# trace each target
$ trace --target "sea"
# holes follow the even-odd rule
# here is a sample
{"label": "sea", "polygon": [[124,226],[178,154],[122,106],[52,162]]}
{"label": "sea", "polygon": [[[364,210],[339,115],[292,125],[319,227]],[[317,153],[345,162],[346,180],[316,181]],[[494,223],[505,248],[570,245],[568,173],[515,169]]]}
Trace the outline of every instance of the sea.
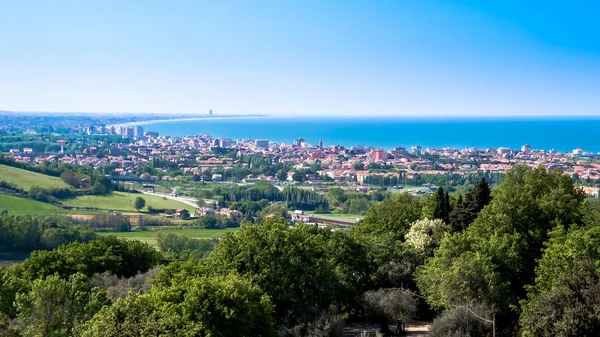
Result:
{"label": "sea", "polygon": [[195,120],[179,120],[145,123],[144,130],[157,132],[161,135],[178,136],[187,136],[203,134],[236,140],[245,138],[256,139],[264,139],[280,143],[292,143],[295,139],[302,138],[307,142],[315,145],[322,141],[324,146],[337,145],[348,147],[359,145],[384,149],[390,149],[400,146],[408,149],[412,146],[420,146],[424,148],[475,148],[482,149],[504,147],[519,150],[523,144],[529,144],[533,149],[542,150],[554,149],[561,152],[570,152],[575,149],[580,148],[587,152],[600,153],[600,117],[592,118],[405,118],[379,117],[305,117],[301,118],[281,117],[230,117],[228,118],[206,118]]}

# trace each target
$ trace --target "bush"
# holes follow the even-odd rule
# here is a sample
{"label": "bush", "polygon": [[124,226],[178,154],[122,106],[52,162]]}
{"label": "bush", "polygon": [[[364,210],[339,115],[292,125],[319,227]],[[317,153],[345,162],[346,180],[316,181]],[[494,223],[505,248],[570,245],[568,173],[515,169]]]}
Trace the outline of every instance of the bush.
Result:
{"label": "bush", "polygon": [[91,287],[100,287],[105,289],[109,297],[114,298],[125,298],[129,292],[145,294],[151,289],[151,281],[156,275],[158,271],[158,267],[155,267],[144,273],[138,273],[137,275],[130,277],[120,277],[109,272],[99,273],[95,274],[90,278],[89,283]]}
{"label": "bush", "polygon": [[366,311],[370,313],[381,325],[381,332],[387,333],[389,330],[389,321],[397,321],[397,332],[400,333],[404,332],[404,322],[415,316],[417,304],[415,297],[411,294],[403,290],[397,289],[380,289],[376,291],[369,291],[364,294],[364,304]]}
{"label": "bush", "polygon": [[279,337],[341,337],[343,334],[344,322],[341,316],[333,311],[329,311],[324,313],[312,321],[299,324],[291,328],[282,327],[279,332]]}
{"label": "bush", "polygon": [[[472,314],[464,307],[461,306],[444,312],[434,320],[429,331],[429,337],[483,337],[488,336],[491,332],[492,324],[483,321]],[[483,318],[492,318],[492,310],[488,307],[484,305],[475,305],[468,308]]]}

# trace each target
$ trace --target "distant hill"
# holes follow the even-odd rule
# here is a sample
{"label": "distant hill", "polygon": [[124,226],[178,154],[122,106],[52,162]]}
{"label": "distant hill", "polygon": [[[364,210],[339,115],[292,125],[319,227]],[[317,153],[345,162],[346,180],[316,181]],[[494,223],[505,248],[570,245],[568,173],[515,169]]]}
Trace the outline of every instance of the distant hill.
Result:
{"label": "distant hill", "polygon": [[39,186],[45,188],[59,187],[62,188],[67,188],[71,187],[60,178],[29,171],[4,165],[0,165],[0,180],[2,180],[15,185],[19,188],[27,191],[30,190],[32,186]]}

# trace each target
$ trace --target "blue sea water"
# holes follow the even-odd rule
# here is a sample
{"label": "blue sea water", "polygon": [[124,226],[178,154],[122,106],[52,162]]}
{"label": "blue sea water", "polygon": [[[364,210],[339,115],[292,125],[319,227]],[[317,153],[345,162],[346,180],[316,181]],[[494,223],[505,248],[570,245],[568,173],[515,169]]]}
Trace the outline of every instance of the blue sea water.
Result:
{"label": "blue sea water", "polygon": [[351,146],[360,145],[389,149],[399,146],[409,147],[415,145],[438,148],[449,147],[460,148],[475,147],[481,149],[503,147],[518,149],[524,144],[530,144],[533,149],[547,150],[554,149],[563,152],[569,152],[576,148],[581,148],[585,151],[600,152],[599,142],[600,118],[521,118],[517,119],[501,118],[485,118],[475,119],[457,118],[453,119],[385,118],[378,117],[344,118],[317,118],[313,117],[299,118],[286,118],[260,117],[258,118],[209,118],[191,121],[175,121],[152,123],[143,126],[148,131],[156,131],[161,135],[184,136],[202,134],[233,139],[248,138],[290,143],[299,138],[304,138],[308,143],[317,144],[322,139],[324,146],[335,145]]}

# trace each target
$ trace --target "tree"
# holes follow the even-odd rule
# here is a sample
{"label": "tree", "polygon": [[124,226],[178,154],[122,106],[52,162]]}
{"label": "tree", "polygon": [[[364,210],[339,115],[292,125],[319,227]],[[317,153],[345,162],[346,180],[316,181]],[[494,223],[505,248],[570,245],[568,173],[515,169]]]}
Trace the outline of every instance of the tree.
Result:
{"label": "tree", "polygon": [[451,212],[449,218],[453,231],[463,231],[474,221],[479,213],[491,200],[491,194],[489,186],[483,176],[480,181],[470,190],[466,194],[464,199],[459,195],[459,200],[454,208]]}
{"label": "tree", "polygon": [[525,331],[524,336],[574,336],[597,335],[600,329],[600,276],[595,267],[600,259],[600,227],[595,223],[590,226],[572,229],[568,231],[558,228],[552,232],[543,256],[536,269],[536,278],[534,287],[528,288],[528,301],[523,303],[523,313],[521,317],[521,323]]}
{"label": "tree", "polygon": [[499,309],[500,323],[504,328],[514,327],[518,315],[509,307],[517,307],[519,301],[525,298],[527,285],[534,281],[536,263],[542,256],[542,249],[553,228],[566,228],[583,224],[586,206],[585,197],[581,191],[573,185],[572,179],[559,170],[549,171],[543,168],[532,169],[522,166],[516,166],[507,173],[506,178],[495,190],[493,199],[479,214],[474,222],[463,232],[444,238],[440,247],[428,261],[418,270],[416,278],[420,291],[428,297],[431,305],[439,307],[448,307],[452,301],[460,303],[472,302],[487,303]]}
{"label": "tree", "polygon": [[366,310],[378,320],[381,326],[380,331],[384,333],[389,333],[389,321],[396,321],[397,325],[397,329],[396,333],[404,333],[404,323],[409,319],[413,318],[416,312],[417,303],[413,295],[401,289],[380,289],[376,291],[369,291],[364,294],[364,301]]}
{"label": "tree", "polygon": [[468,309],[479,316],[487,319],[492,318],[493,312],[489,307],[479,304],[472,304],[468,307],[459,306],[445,311],[439,316],[435,318],[429,330],[429,337],[468,336],[474,337],[479,336],[490,336],[492,328],[492,324],[481,320],[473,315]]}
{"label": "tree", "polygon": [[450,232],[450,226],[439,219],[429,220],[431,219],[421,219],[423,220],[418,220],[412,223],[409,231],[406,236],[406,243],[412,248],[416,255],[423,259],[432,255],[434,249],[439,246],[444,236]]}
{"label": "tree", "polygon": [[146,204],[146,203],[145,199],[141,197],[138,197],[135,199],[134,206],[139,213],[139,210],[144,208]]}
{"label": "tree", "polygon": [[57,249],[50,251],[34,251],[28,259],[10,268],[21,278],[27,280],[34,280],[56,274],[64,278],[79,272],[87,276],[108,271],[115,275],[128,277],[133,276],[140,272],[144,272],[157,265],[162,255],[149,244],[134,240],[129,241],[111,236],[107,236],[85,243],[76,242],[61,246]]}
{"label": "tree", "polygon": [[592,260],[582,260],[576,267],[571,269],[568,273],[560,274],[553,287],[537,296],[525,307],[521,320],[524,337],[532,337],[536,336],[545,337],[557,336],[561,337],[596,336],[600,334],[600,276],[596,268],[596,262]]}
{"label": "tree", "polygon": [[445,195],[443,188],[439,187],[436,193],[435,206],[433,211],[433,215],[434,219],[440,219],[446,223],[450,222],[449,221],[449,210],[450,206],[449,197],[447,193]]}
{"label": "tree", "polygon": [[184,283],[170,285],[166,288],[160,285],[153,287],[147,295],[131,294],[124,299],[119,299],[111,306],[106,306],[90,320],[77,327],[77,335],[84,337],[91,336],[207,336],[221,337],[236,336],[247,337],[258,336],[275,337],[275,332],[272,317],[273,307],[268,297],[256,286],[248,280],[235,275],[225,276],[206,276],[189,279]]}
{"label": "tree", "polygon": [[297,171],[298,172],[294,172],[292,176],[293,181],[299,182],[303,182],[306,181],[306,173]]}
{"label": "tree", "polygon": [[277,180],[281,181],[285,181],[287,178],[287,172],[283,170],[278,170],[276,174],[276,176]]}
{"label": "tree", "polygon": [[363,162],[359,160],[352,163],[352,168],[356,170],[364,170],[364,164]]}
{"label": "tree", "polygon": [[67,336],[78,321],[84,321],[89,319],[103,306],[109,303],[106,292],[99,288],[90,289],[87,283],[87,279],[84,274],[77,273],[65,280],[56,275],[34,281],[30,292],[19,294],[16,298],[16,306],[18,311],[17,324],[25,336]]}
{"label": "tree", "polygon": [[399,193],[373,206],[368,212],[363,223],[359,225],[356,229],[360,234],[386,235],[390,233],[398,240],[404,241],[404,237],[410,228],[410,224],[419,219],[421,212],[421,207],[419,201],[413,198],[409,194]]}
{"label": "tree", "polygon": [[362,291],[369,280],[370,266],[364,248],[345,233],[333,233],[329,230],[324,230],[312,225],[299,225],[293,229],[289,229],[284,218],[270,218],[257,225],[243,225],[240,230],[225,236],[212,254],[210,261],[213,270],[224,272],[236,271],[254,282],[263,289],[270,298],[277,309],[274,314],[277,322],[288,326],[293,326],[300,322],[312,320],[325,310],[334,306],[349,308],[356,293]]}
{"label": "tree", "polygon": [[488,184],[485,178],[486,177],[482,177],[480,181],[476,184],[471,197],[468,198],[468,201],[473,204],[473,209],[477,212],[481,211],[486,205],[490,203],[491,199],[491,192]]}

